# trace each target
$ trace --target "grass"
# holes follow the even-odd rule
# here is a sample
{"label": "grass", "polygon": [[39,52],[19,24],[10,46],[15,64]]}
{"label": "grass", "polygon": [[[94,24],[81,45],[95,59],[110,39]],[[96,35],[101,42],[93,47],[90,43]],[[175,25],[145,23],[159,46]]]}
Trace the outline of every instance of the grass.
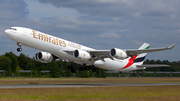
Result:
{"label": "grass", "polygon": [[71,84],[88,83],[166,83],[164,82],[168,83],[172,83],[173,81],[173,83],[177,82],[176,83],[180,82],[180,78],[0,78],[0,84]]}
{"label": "grass", "polygon": [[[81,87],[53,88],[4,88],[0,89],[0,101],[70,101],[74,100],[79,101],[89,100],[96,101],[102,101],[100,100],[107,101],[111,100],[116,101],[122,100],[125,101],[180,101],[180,86],[124,86],[120,87]],[[79,83],[77,84],[86,83],[161,83],[165,82],[167,83],[176,82],[180,82],[180,78],[0,78],[0,84],[74,84]]]}
{"label": "grass", "polygon": [[9,89],[0,89],[0,100],[3,101],[33,101],[31,100],[38,101],[70,101],[74,100],[79,101],[89,100],[98,101],[108,101],[110,100],[117,101],[121,100],[126,101],[180,101],[180,96],[179,98],[180,92],[180,86],[139,86],[133,87],[134,86],[130,87],[84,87],[76,88],[78,87],[70,88],[29,88]]}

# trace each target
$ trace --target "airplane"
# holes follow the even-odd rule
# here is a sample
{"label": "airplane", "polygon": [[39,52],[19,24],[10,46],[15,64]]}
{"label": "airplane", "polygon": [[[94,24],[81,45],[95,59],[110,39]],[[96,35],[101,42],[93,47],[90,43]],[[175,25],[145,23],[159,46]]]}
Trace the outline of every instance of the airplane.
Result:
{"label": "airplane", "polygon": [[[22,45],[30,47],[36,49],[41,50],[41,52],[37,53],[36,52],[35,59],[36,60],[43,63],[48,63],[56,60],[57,59],[70,62],[70,63],[76,63],[82,65],[79,69],[81,71],[85,70],[92,69],[93,73],[98,71],[97,67],[107,70],[123,72],[121,71],[129,71],[140,70],[145,69],[149,67],[168,67],[168,65],[161,64],[157,65],[158,64],[152,65],[143,65],[144,60],[147,54],[147,53],[172,49],[175,45],[175,44],[172,45],[168,47],[156,48],[149,48],[151,44],[145,43],[138,49],[125,49],[113,48],[110,50],[96,50],[67,40],[50,35],[39,31],[34,30],[30,28],[20,27],[9,27],[11,28],[5,30],[5,34],[11,39],[16,42],[19,47],[16,51],[21,52],[22,50]],[[77,72],[77,68],[73,67],[73,65],[72,64],[67,68],[73,72],[73,73]]]}

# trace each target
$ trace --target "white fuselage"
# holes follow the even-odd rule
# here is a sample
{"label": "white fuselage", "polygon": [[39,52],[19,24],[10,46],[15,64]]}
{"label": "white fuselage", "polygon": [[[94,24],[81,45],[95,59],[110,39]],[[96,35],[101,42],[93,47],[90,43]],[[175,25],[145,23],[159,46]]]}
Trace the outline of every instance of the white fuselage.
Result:
{"label": "white fuselage", "polygon": [[48,52],[56,56],[62,60],[65,60],[79,64],[96,65],[94,66],[99,67],[107,70],[126,71],[136,70],[141,69],[145,69],[144,67],[142,68],[138,68],[137,69],[136,64],[132,64],[128,66],[127,66],[130,62],[129,63],[129,58],[127,59],[122,60],[116,59],[113,60],[109,58],[104,58],[104,61],[100,59],[101,60],[94,61],[92,64],[92,61],[79,59],[80,58],[76,58],[69,54],[63,51],[64,50],[74,50],[78,49],[86,51],[87,50],[96,50],[76,43],[72,42],[46,34],[32,29],[20,27],[11,27],[17,29],[15,30],[11,30],[9,29],[5,30],[6,35],[14,41],[18,43],[21,43],[26,46],[30,47],[47,52]]}

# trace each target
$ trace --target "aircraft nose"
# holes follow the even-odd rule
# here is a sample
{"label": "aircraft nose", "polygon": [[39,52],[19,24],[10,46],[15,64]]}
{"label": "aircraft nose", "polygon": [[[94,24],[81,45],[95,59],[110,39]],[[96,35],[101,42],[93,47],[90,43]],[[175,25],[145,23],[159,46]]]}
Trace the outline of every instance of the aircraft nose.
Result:
{"label": "aircraft nose", "polygon": [[8,37],[12,37],[13,36],[12,32],[8,29],[7,30],[6,28],[5,33]]}
{"label": "aircraft nose", "polygon": [[9,34],[9,30],[7,28],[5,31],[6,36],[7,35]]}

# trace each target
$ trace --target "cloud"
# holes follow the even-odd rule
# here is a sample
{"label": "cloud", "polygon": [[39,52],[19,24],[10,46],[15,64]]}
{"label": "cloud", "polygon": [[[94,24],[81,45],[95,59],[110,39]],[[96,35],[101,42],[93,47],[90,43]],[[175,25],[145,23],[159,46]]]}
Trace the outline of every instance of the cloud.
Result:
{"label": "cloud", "polygon": [[13,20],[18,20],[25,17],[28,12],[28,10],[26,8],[27,5],[22,1],[24,0],[0,0],[0,10],[1,14],[0,19],[2,20],[6,19]]}
{"label": "cloud", "polygon": [[[0,47],[5,51],[0,51],[2,54],[11,49],[4,46],[8,46],[16,44],[4,35],[4,30],[12,26],[19,26],[26,27],[41,31],[50,34],[75,42],[98,49],[111,49],[112,47],[125,48],[137,48],[145,42],[150,43],[152,47],[167,46],[175,43],[180,44],[179,40],[180,36],[179,25],[180,27],[180,22],[179,18],[180,14],[180,1],[178,0],[168,1],[170,0],[153,0],[149,1],[139,0],[91,0],[87,1],[81,0],[0,0],[0,41],[5,43]],[[174,54],[171,54],[173,58],[170,60],[178,60],[179,57],[175,54],[179,54],[179,48],[171,50]],[[169,59],[167,55],[169,51],[163,53],[164,57],[156,55],[157,56],[149,56],[156,59]],[[32,49],[28,48],[26,53],[30,53],[34,55],[37,50],[27,51]]]}
{"label": "cloud", "polygon": [[75,0],[63,0],[59,1],[55,0],[37,0],[43,3],[50,3],[56,6],[57,7],[66,7],[75,9],[79,11],[80,13],[87,14],[90,16],[116,16],[120,17],[125,16],[130,16],[135,13],[139,12],[144,16],[161,16],[174,13],[177,12],[178,8],[178,3],[179,5],[180,1],[176,0],[177,1],[161,0],[153,0],[149,1],[139,0],[92,0],[88,1],[80,0],[73,1]]}
{"label": "cloud", "polygon": [[105,38],[120,38],[120,35],[116,34],[118,33],[114,33],[110,32],[112,33],[103,33],[98,35],[98,37]]}
{"label": "cloud", "polygon": [[[27,5],[25,5],[27,4],[22,1],[24,0],[0,0],[0,15],[1,13],[0,18],[0,37],[3,38],[1,37],[5,36],[4,31],[5,29],[10,27],[11,26],[15,26],[21,23],[20,20],[24,20],[25,19],[27,14],[28,14],[28,10],[26,8]],[[1,40],[3,40],[2,38]]]}
{"label": "cloud", "polygon": [[27,8],[29,11],[28,15],[26,16],[31,17],[46,18],[58,16],[71,17],[78,17],[82,15],[83,14],[81,14],[76,10],[71,8],[63,7],[58,7],[58,8],[53,5],[49,3],[41,3],[37,1],[33,0],[25,0],[25,4],[26,3],[28,4]]}

